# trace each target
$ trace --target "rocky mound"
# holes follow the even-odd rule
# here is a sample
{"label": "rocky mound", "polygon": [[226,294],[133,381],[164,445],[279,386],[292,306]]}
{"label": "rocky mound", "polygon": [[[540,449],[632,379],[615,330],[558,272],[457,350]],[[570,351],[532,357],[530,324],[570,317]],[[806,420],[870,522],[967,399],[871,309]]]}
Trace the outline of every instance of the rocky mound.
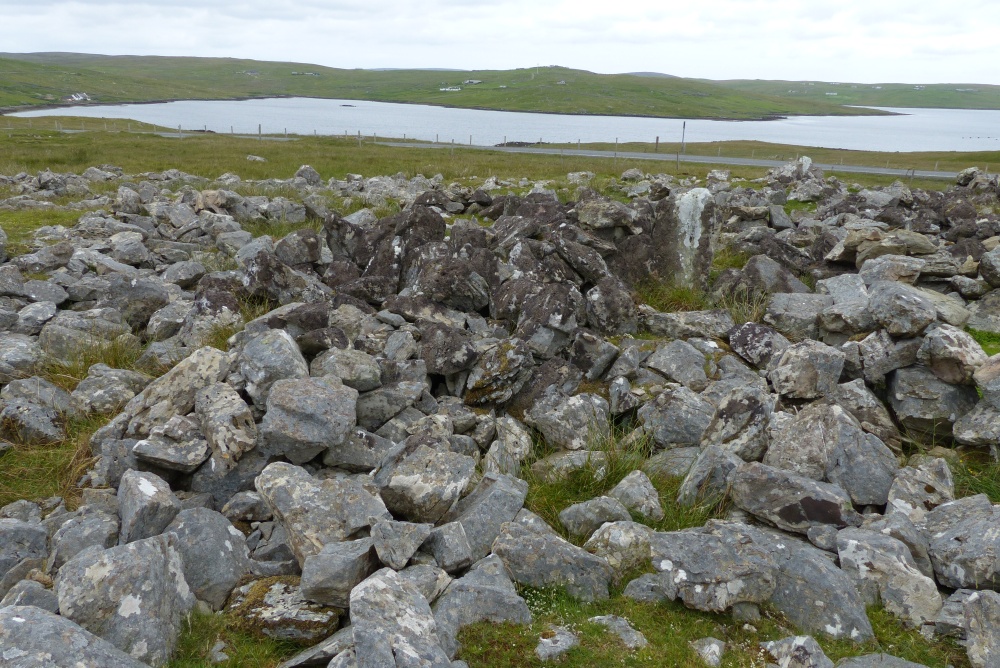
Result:
{"label": "rocky mound", "polygon": [[[996,450],[1000,441],[1000,358],[988,358],[967,328],[1000,334],[1000,223],[997,178],[968,169],[946,193],[912,190],[902,183],[879,189],[851,189],[801,159],[752,184],[713,171],[704,187],[629,170],[612,200],[586,187],[589,174],[568,175],[581,186],[568,204],[540,185],[524,196],[492,178],[476,189],[420,177],[323,179],[308,166],[288,180],[248,184],[287,196],[241,196],[239,176],[228,174],[212,182],[175,171],[125,176],[115,167],[0,178],[16,195],[0,202],[1,209],[51,208],[54,197],[76,197],[84,212],[76,226],[39,229],[34,251],[7,258],[0,238],[0,427],[8,440],[57,441],[72,416],[114,414],[90,439],[96,463],[82,481],[82,506],[21,501],[0,509],[0,656],[16,665],[164,665],[172,656],[183,618],[194,606],[235,610],[270,636],[318,643],[285,666],[450,666],[461,627],[480,620],[530,622],[531,612],[514,585],[563,587],[580,600],[607,598],[610,584],[638,566],[650,571],[627,583],[626,595],[644,601],[679,600],[689,607],[750,618],[767,603],[806,633],[863,641],[873,636],[864,605],[879,601],[909,626],[965,639],[973,666],[996,666],[1000,652],[1000,510],[984,495],[957,499],[947,460],[927,454],[903,461],[903,449],[926,440]],[[605,495],[564,509],[559,532],[524,507],[529,479],[552,480],[607,456],[597,445],[612,426],[655,444],[651,459]],[[663,313],[636,299],[650,279],[714,292],[722,303],[765,298],[764,322],[735,322],[728,309]],[[727,517],[681,532],[654,531],[665,511],[645,469],[684,476],[678,502],[690,505],[728,497],[733,508]],[[118,348],[142,351],[130,369],[94,364],[70,393],[39,370]],[[812,639],[792,638],[764,648],[780,665],[832,665]],[[379,219],[367,207],[345,217],[329,207],[346,197],[375,207],[398,202],[400,212]],[[316,221],[281,238],[254,237],[243,226]],[[714,277],[713,257],[725,247],[750,259]],[[565,629],[540,644],[539,657],[573,643]],[[640,642],[626,620],[606,618],[626,642]],[[878,655],[842,665],[914,665]],[[533,436],[541,436],[554,453],[534,462]],[[117,183],[116,195],[94,196],[95,183]],[[698,647],[708,661],[722,650],[706,641]]]}

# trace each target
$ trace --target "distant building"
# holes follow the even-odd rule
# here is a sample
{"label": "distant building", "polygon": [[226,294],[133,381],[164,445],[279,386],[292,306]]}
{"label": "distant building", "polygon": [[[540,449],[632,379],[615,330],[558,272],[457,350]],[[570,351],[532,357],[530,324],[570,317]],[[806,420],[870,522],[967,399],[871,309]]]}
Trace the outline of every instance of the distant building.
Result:
{"label": "distant building", "polygon": [[825,95],[830,96],[838,96],[838,93],[836,92],[826,92]]}
{"label": "distant building", "polygon": [[319,74],[315,72],[297,72],[293,71],[291,74],[294,76],[319,76]]}
{"label": "distant building", "polygon": [[565,80],[561,80],[556,82],[556,85],[566,85],[566,81]]}
{"label": "distant building", "polygon": [[80,102],[91,101],[91,97],[86,93],[81,92],[79,93],[74,93],[63,97],[62,100],[66,102]]}
{"label": "distant building", "polygon": [[482,80],[469,79],[462,82],[465,85],[475,85],[483,83]]}
{"label": "distant building", "polygon": [[457,92],[462,90],[461,87],[455,86],[451,86],[453,87],[448,87],[440,88],[439,91],[446,92]]}

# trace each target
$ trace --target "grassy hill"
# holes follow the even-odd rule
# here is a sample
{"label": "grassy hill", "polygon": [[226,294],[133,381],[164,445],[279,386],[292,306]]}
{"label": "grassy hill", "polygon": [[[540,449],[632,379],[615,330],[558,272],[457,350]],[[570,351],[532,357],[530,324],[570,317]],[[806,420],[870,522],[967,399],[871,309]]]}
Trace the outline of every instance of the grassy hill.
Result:
{"label": "grassy hill", "polygon": [[886,107],[973,109],[1000,109],[1000,86],[975,84],[896,84],[892,83],[870,84],[796,81],[732,80],[728,81],[711,81],[714,85],[749,94],[777,97],[791,101],[834,101],[838,104]]}
{"label": "grassy hill", "polygon": [[[663,76],[607,75],[556,67],[492,71],[401,70],[346,70],[304,64],[213,58],[150,57],[54,53],[0,54],[0,107],[55,105],[66,95],[84,91],[97,103],[131,102],[176,99],[224,99],[277,96],[302,96],[414,103],[471,108],[579,114],[628,115],[663,117],[755,119],[786,115],[857,115],[880,113],[867,109],[850,109],[828,98],[794,99],[724,87],[709,82]],[[464,85],[465,80],[480,80],[480,84]],[[439,90],[459,86],[460,91]]]}

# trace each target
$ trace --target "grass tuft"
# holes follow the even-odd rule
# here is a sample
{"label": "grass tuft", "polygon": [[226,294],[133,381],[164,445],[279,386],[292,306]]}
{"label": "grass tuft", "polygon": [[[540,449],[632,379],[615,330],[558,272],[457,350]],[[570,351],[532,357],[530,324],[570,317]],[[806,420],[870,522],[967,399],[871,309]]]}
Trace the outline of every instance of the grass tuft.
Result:
{"label": "grass tuft", "polygon": [[[224,668],[272,668],[302,650],[301,646],[289,641],[280,641],[236,629],[238,620],[228,613],[210,614],[193,613],[184,622],[174,660],[167,664],[168,668],[205,668],[218,666]],[[229,658],[227,662],[215,663],[210,661],[212,647],[220,640],[226,645],[223,651]]]}
{"label": "grass tuft", "polygon": [[667,281],[662,281],[655,277],[650,277],[636,284],[635,291],[642,302],[661,312],[696,311],[711,308],[711,301],[707,295],[696,287],[680,285]]}
{"label": "grass tuft", "polygon": [[[72,392],[80,382],[87,377],[90,367],[101,362],[110,367],[120,369],[135,369],[137,361],[143,352],[143,347],[134,336],[126,334],[107,341],[93,337],[90,343],[79,348],[69,362],[53,359],[43,361],[38,370],[39,375],[68,391]],[[142,370],[147,372],[154,371],[157,376],[165,370]]]}
{"label": "grass tuft", "polygon": [[1000,333],[990,332],[970,328],[966,330],[980,345],[988,356],[992,356],[1000,353]]}

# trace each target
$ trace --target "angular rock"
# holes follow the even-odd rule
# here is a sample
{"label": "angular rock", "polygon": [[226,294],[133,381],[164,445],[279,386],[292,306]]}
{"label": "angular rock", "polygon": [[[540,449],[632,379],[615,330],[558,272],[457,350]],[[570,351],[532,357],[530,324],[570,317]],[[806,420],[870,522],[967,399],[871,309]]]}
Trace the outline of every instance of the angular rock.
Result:
{"label": "angular rock", "polygon": [[711,422],[714,410],[712,405],[684,386],[676,385],[667,388],[652,401],[640,408],[638,414],[645,433],[649,434],[659,448],[674,448],[680,446],[699,445],[707,428]]}
{"label": "angular rock", "polygon": [[181,555],[184,568],[184,577],[196,598],[209,604],[213,610],[221,610],[235,587],[250,570],[250,562],[245,536],[220,513],[204,508],[190,508],[181,511],[167,527],[163,533],[176,535],[175,547]]}
{"label": "angular rock", "polygon": [[148,664],[137,660],[111,643],[95,635],[63,616],[30,605],[0,607],[0,645],[5,649],[0,656],[10,661],[11,668],[28,668],[32,666],[100,666],[104,668],[145,668]]}
{"label": "angular rock", "polygon": [[451,662],[439,641],[436,623],[426,599],[411,585],[390,569],[381,569],[351,591],[350,604],[355,650],[358,657],[362,657],[359,666],[389,666],[398,665],[394,657],[406,657],[406,664],[431,668],[450,668]]}
{"label": "angular rock", "polygon": [[299,643],[315,643],[330,636],[338,627],[341,610],[310,603],[304,599],[295,578],[287,577],[270,577],[251,582],[235,589],[226,610],[234,617],[243,620],[264,636],[278,640],[284,640]]}
{"label": "angular rock", "polygon": [[552,533],[536,533],[516,523],[506,523],[493,546],[494,553],[501,558],[516,582],[538,588],[553,586],[565,587],[570,595],[585,601],[604,599],[608,598],[608,588],[612,573],[607,561],[591,554],[573,545]]}
{"label": "angular rock", "polygon": [[587,537],[606,522],[630,521],[631,517],[628,511],[617,499],[606,496],[601,496],[587,501],[571,505],[559,513],[559,520],[571,535]]}
{"label": "angular rock", "polygon": [[832,525],[839,528],[860,525],[860,518],[851,505],[850,497],[839,486],[819,482],[758,463],[749,463],[735,469],[730,475],[731,497],[736,506],[782,529],[795,533],[804,533],[809,527],[819,525]]}
{"label": "angular rock", "polygon": [[374,524],[371,529],[371,538],[378,557],[383,564],[398,571],[403,569],[431,533],[433,526],[429,524],[419,524],[389,520],[383,520]]}
{"label": "angular rock", "polygon": [[268,465],[255,480],[255,487],[287,531],[291,548],[301,567],[306,557],[317,553],[327,544],[353,538],[359,531],[368,529],[371,518],[392,519],[381,499],[366,489],[356,480],[349,478],[317,480],[301,467],[279,462]]}
{"label": "angular rock", "polygon": [[770,379],[777,393],[791,398],[810,399],[826,395],[832,391],[839,381],[845,362],[845,355],[838,350],[815,341],[804,341],[786,348],[770,371]]}
{"label": "angular rock", "polygon": [[992,668],[1000,659],[1000,613],[1000,595],[992,591],[981,591],[970,594],[965,605],[965,625],[968,639],[967,652],[970,663],[977,668]]}
{"label": "angular rock", "polygon": [[597,439],[606,437],[609,432],[609,408],[606,400],[594,394],[582,394],[570,397],[562,396],[556,393],[549,393],[536,402],[525,415],[525,423],[539,430],[550,445],[569,450],[588,449],[588,445]]}
{"label": "angular rock", "polygon": [[914,431],[945,438],[952,433],[953,424],[961,417],[973,409],[978,398],[974,389],[968,386],[952,385],[941,381],[930,371],[921,367],[907,367],[894,372],[889,376],[888,391],[889,403],[898,421],[905,427]]}
{"label": "angular rock", "polygon": [[265,408],[269,391],[276,380],[309,377],[308,367],[296,343],[288,333],[282,330],[270,330],[250,340],[240,353],[238,363],[240,371],[246,382],[246,391],[258,408]]}
{"label": "angular rock", "polygon": [[500,532],[503,524],[513,520],[523,505],[528,491],[528,483],[512,476],[487,472],[473,491],[459,501],[442,519],[446,521],[453,521],[462,525],[469,544],[472,559],[476,561],[486,557],[490,553],[493,543]]}
{"label": "angular rock", "polygon": [[374,480],[387,507],[396,515],[415,522],[436,522],[451,508],[464,492],[470,481],[475,468],[476,460],[441,447],[434,447],[433,440],[426,442],[417,437],[410,437],[395,447],[387,454],[375,476]]}
{"label": "angular rock", "polygon": [[161,534],[181,510],[180,502],[172,492],[168,484],[157,476],[151,473],[129,470],[122,476],[118,493],[118,498],[121,520],[121,527],[119,539],[122,545]]}
{"label": "angular rock", "polygon": [[626,475],[613,489],[608,492],[608,496],[617,499],[628,510],[656,521],[663,519],[664,515],[658,492],[646,474],[637,470]]}
{"label": "angular rock", "polygon": [[324,605],[346,609],[350,603],[351,590],[377,570],[379,565],[371,537],[357,540],[326,544],[317,554],[306,558],[302,569],[301,592],[305,599]]}
{"label": "angular rock", "polygon": [[676,340],[660,346],[655,351],[646,361],[646,365],[650,368],[661,373],[670,380],[681,383],[689,389],[696,392],[704,390],[708,383],[706,372],[707,361],[704,354],[687,342],[680,340]]}
{"label": "angular rock", "polygon": [[269,454],[284,456],[294,464],[303,464],[329,448],[338,446],[345,442],[355,427],[358,392],[352,388],[318,379],[304,378],[275,381],[272,385],[266,403],[268,409],[260,426],[261,445]]}
{"label": "angular rock", "polygon": [[181,630],[182,620],[193,607],[195,600],[183,575],[183,564],[175,535],[166,535],[149,538],[106,550],[93,549],[82,552],[62,566],[56,578],[55,585],[61,614],[141,661],[156,666],[164,665],[171,659]]}

